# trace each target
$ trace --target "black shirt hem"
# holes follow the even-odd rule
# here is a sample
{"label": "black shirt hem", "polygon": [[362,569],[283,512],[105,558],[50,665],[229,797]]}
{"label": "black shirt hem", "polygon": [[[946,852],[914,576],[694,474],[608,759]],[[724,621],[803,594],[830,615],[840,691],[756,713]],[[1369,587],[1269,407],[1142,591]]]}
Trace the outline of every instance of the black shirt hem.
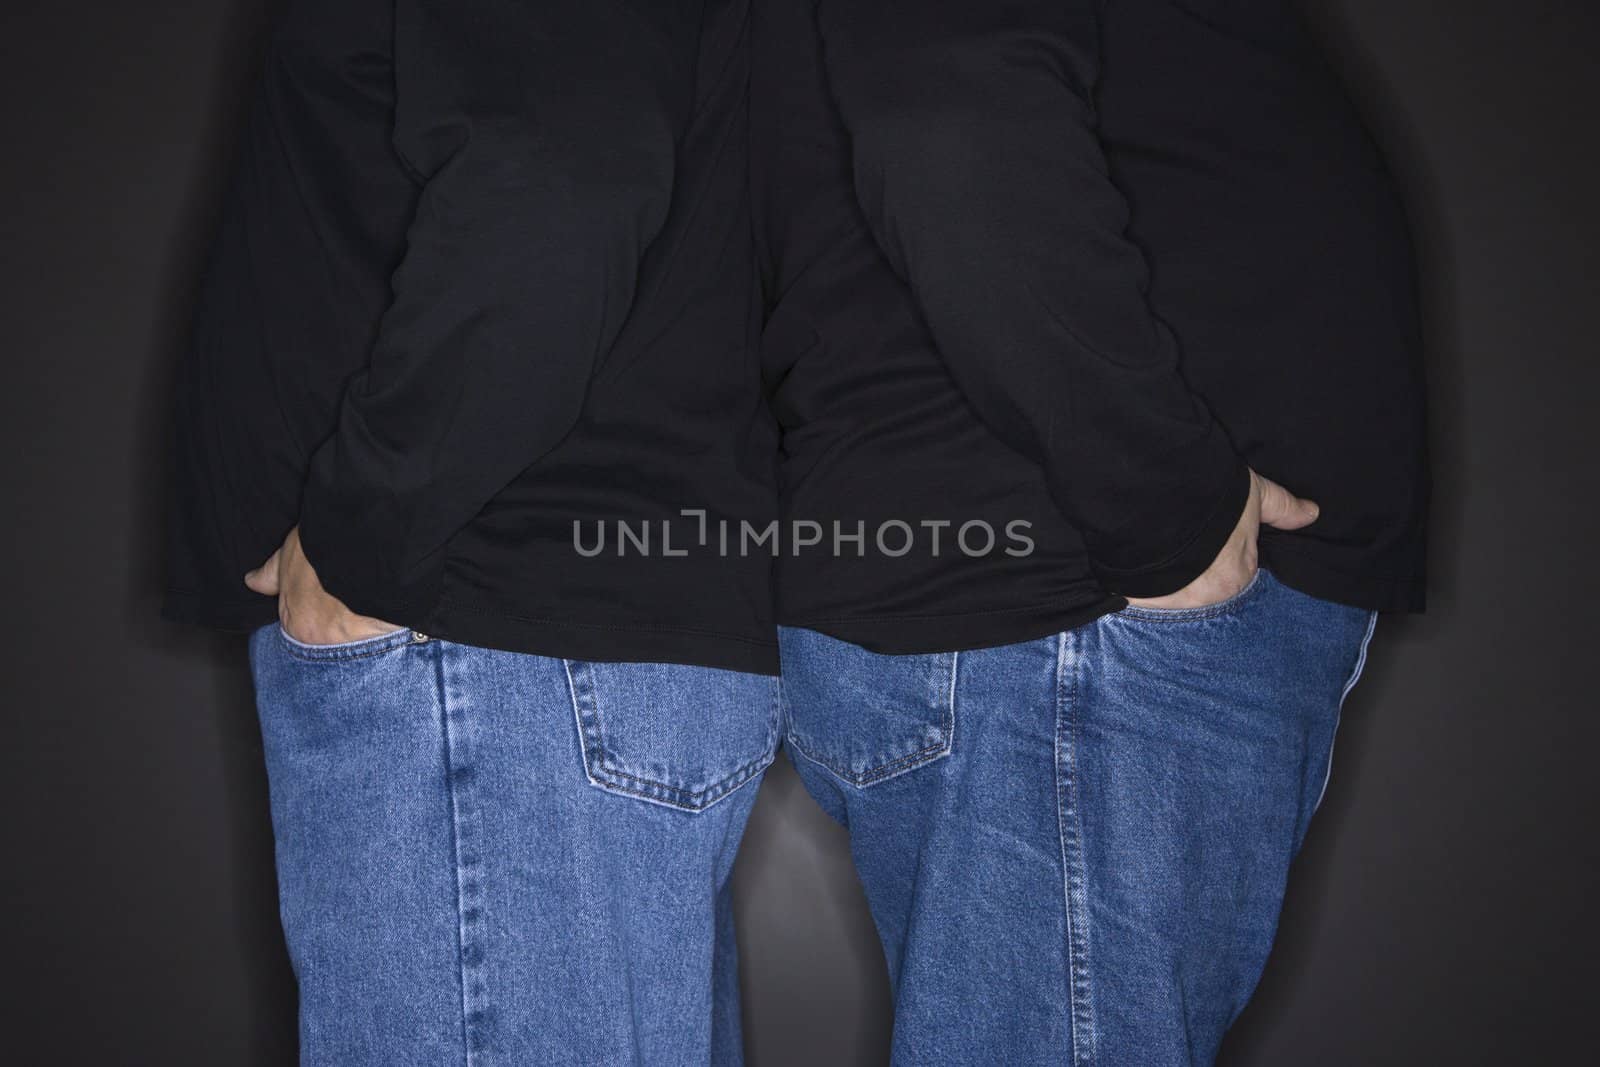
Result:
{"label": "black shirt hem", "polygon": [[1243,459],[1230,451],[1230,466],[1227,478],[1203,521],[1190,535],[1181,548],[1159,563],[1132,569],[1116,568],[1098,560],[1096,568],[1104,585],[1117,591],[1120,595],[1143,598],[1163,596],[1180,590],[1206,571],[1237,528],[1249,499],[1252,484],[1248,467]]}
{"label": "black shirt hem", "polygon": [[1282,540],[1264,537],[1259,540],[1259,563],[1269,568],[1285,585],[1315,597],[1364,609],[1400,613],[1424,613],[1426,605],[1426,582],[1421,576],[1408,578],[1344,572],[1316,560],[1311,546],[1298,546]]}
{"label": "black shirt hem", "polygon": [[1065,608],[1052,604],[1039,604],[998,611],[914,616],[797,617],[783,620],[781,625],[812,630],[856,645],[874,653],[889,655],[910,655],[973,650],[1025,642],[1080,627],[1127,605],[1124,596],[1107,596],[1095,601]]}
{"label": "black shirt hem", "polygon": [[255,593],[248,599],[226,599],[208,593],[185,590],[167,589],[160,600],[160,617],[171,622],[199,625],[230,632],[250,632],[265,624],[278,621],[277,598]]}
{"label": "black shirt hem", "polygon": [[519,616],[445,597],[428,617],[429,628],[418,627],[433,636],[484,647],[590,661],[679,663],[770,675],[779,675],[778,647],[775,636],[770,641],[750,636],[680,627],[596,622]]}
{"label": "black shirt hem", "polygon": [[[777,641],[678,627],[597,623],[566,619],[525,618],[446,598],[424,616],[406,615],[385,619],[438,638],[490,649],[598,662],[660,662],[701,666],[768,675],[780,673]],[[232,600],[190,591],[166,590],[161,603],[161,616],[169,621],[198,624],[235,632],[248,632],[278,619],[276,597],[259,596],[256,600]]]}

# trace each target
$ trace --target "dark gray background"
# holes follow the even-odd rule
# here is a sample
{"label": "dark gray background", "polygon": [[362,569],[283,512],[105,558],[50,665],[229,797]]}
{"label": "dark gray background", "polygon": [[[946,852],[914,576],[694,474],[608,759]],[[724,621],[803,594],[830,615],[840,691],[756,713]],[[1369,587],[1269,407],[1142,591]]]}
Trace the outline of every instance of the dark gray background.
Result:
{"label": "dark gray background", "polygon": [[[1589,1],[1325,0],[1310,6],[1404,180],[1421,250],[1428,313],[1437,485],[1431,610],[1423,620],[1380,620],[1367,672],[1347,703],[1329,792],[1294,874],[1280,938],[1258,996],[1225,1045],[1225,1064],[1560,1063],[1593,1023],[1597,839],[1594,828],[1596,577],[1597,238],[1600,6]],[[23,1064],[286,1065],[293,1062],[293,989],[278,933],[265,786],[242,639],[174,627],[156,618],[165,388],[179,346],[266,0],[125,0],[86,4],[5,1],[0,32],[5,111],[0,140],[0,298],[6,338],[3,391],[6,602],[4,919],[10,984],[0,1058]],[[784,765],[766,782],[739,869],[749,1042],[754,1066],[881,1064],[887,1033],[883,967],[839,831],[813,808]]]}

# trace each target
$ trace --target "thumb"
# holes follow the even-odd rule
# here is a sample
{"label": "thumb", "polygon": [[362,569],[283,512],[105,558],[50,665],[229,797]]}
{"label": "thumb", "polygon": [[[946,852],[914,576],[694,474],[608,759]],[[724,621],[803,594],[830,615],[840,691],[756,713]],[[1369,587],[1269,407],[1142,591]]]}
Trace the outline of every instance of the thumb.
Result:
{"label": "thumb", "polygon": [[244,577],[245,584],[253,591],[268,596],[279,595],[279,563],[280,550],[275,550],[262,565],[246,573]]}
{"label": "thumb", "polygon": [[1319,507],[1315,502],[1297,497],[1277,483],[1258,475],[1261,487],[1261,522],[1278,529],[1289,530],[1300,529],[1315,521],[1319,514]]}

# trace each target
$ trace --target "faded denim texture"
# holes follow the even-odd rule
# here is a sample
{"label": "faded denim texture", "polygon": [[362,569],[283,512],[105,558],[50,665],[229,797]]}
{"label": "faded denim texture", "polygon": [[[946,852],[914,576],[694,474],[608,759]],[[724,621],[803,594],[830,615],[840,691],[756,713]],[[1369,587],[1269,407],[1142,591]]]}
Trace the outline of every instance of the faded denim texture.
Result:
{"label": "faded denim texture", "polygon": [[884,657],[807,629],[781,632],[787,743],[810,794],[850,830],[852,851],[886,955],[896,1001],[892,1062],[903,1065],[1057,1064],[1162,1066],[1212,1063],[1224,1032],[1252,994],[1272,945],[1289,867],[1325,788],[1341,704],[1360,674],[1377,614],[1291,590],[1263,567],[1235,598],[1195,610],[1127,608],[1047,639],[958,653]]}
{"label": "faded denim texture", "polygon": [[299,987],[301,1063],[342,1067],[423,1065],[736,1064],[741,1060],[736,960],[728,882],[735,853],[762,775],[776,751],[781,718],[776,677],[684,665],[576,661],[469,646],[404,630],[339,645],[303,645],[273,623],[252,631],[249,647],[268,772],[282,922]]}

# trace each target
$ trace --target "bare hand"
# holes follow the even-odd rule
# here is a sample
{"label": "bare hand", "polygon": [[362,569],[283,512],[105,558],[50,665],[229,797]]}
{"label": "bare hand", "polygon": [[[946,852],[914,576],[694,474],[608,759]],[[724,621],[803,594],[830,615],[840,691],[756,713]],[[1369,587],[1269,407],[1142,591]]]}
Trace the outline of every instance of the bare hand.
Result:
{"label": "bare hand", "polygon": [[310,644],[337,644],[400,630],[401,625],[354,613],[323,588],[313,568],[301,550],[297,526],[290,530],[284,542],[261,566],[246,573],[244,583],[255,592],[278,597],[279,620],[286,633],[296,640]]}
{"label": "bare hand", "polygon": [[1176,609],[1202,607],[1225,600],[1241,591],[1253,577],[1258,565],[1257,537],[1261,523],[1283,530],[1301,529],[1316,520],[1319,512],[1318,504],[1295,496],[1282,486],[1252,471],[1250,492],[1242,515],[1229,539],[1211,565],[1188,585],[1170,594],[1154,598],[1128,598],[1129,604],[1147,608]]}

